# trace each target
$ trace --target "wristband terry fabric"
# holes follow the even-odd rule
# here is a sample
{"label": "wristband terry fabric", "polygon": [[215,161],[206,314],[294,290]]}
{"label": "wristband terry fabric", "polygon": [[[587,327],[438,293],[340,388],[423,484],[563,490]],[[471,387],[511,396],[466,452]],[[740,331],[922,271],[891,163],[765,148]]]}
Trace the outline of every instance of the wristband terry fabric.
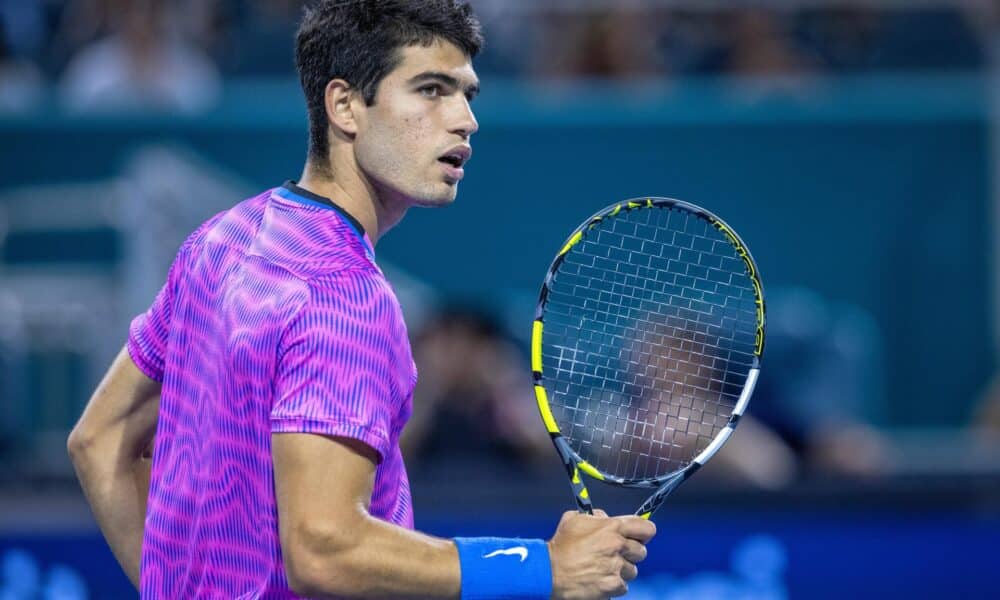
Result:
{"label": "wristband terry fabric", "polygon": [[549,600],[552,589],[551,564],[547,545],[543,540],[531,539],[481,537],[477,538],[454,538],[458,550],[461,569],[461,600]]}

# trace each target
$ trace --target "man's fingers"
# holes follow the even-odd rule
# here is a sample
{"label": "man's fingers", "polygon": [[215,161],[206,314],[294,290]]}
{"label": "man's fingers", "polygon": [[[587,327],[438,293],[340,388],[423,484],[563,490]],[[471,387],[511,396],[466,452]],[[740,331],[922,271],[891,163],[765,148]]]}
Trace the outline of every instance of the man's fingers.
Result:
{"label": "man's fingers", "polygon": [[628,591],[628,587],[627,582],[622,579],[618,576],[611,576],[602,581],[601,588],[602,593],[605,593],[609,595],[613,598],[625,595]]}
{"label": "man's fingers", "polygon": [[593,516],[605,518],[609,517],[608,516],[608,515],[604,510],[600,509],[594,509],[593,512]]}
{"label": "man's fingers", "polygon": [[633,516],[616,517],[619,523],[619,532],[625,537],[635,540],[644,544],[649,542],[656,535],[656,525],[651,521]]}
{"label": "man's fingers", "polygon": [[643,544],[632,539],[626,539],[625,547],[621,554],[621,556],[629,562],[634,564],[640,562],[646,558],[647,554],[647,549]]}
{"label": "man's fingers", "polygon": [[638,570],[636,566],[630,562],[626,562],[621,569],[620,575],[625,582],[629,582],[637,578]]}

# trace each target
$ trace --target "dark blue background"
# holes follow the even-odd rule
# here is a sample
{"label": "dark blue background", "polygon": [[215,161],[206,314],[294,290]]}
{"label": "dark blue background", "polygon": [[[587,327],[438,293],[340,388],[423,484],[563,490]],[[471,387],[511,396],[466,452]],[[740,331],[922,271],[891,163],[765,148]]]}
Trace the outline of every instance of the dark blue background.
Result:
{"label": "dark blue background", "polygon": [[[641,566],[641,577],[635,589],[649,594],[652,584],[682,586],[708,571],[738,581],[731,564],[734,549],[760,536],[771,540],[784,554],[788,563],[778,580],[792,598],[987,598],[995,592],[1000,520],[939,511],[910,515],[881,512],[815,512],[764,510],[734,510],[664,510],[657,518],[658,534],[649,547],[649,557]],[[75,568],[86,580],[93,598],[119,598],[135,594],[99,535],[22,535],[0,537],[0,557],[11,548],[23,549],[37,557],[44,571],[57,562]],[[456,519],[440,516],[418,517],[418,528],[441,536],[480,535],[550,537],[555,517],[491,517],[485,514],[478,518]]]}

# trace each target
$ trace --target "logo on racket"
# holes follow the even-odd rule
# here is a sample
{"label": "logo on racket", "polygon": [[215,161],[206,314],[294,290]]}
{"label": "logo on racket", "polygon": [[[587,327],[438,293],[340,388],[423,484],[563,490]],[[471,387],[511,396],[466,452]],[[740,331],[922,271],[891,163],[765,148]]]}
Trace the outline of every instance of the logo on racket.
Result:
{"label": "logo on racket", "polygon": [[491,558],[500,555],[513,555],[520,556],[520,562],[524,562],[528,555],[528,551],[526,547],[522,546],[512,547],[512,548],[497,550],[483,556],[483,558]]}

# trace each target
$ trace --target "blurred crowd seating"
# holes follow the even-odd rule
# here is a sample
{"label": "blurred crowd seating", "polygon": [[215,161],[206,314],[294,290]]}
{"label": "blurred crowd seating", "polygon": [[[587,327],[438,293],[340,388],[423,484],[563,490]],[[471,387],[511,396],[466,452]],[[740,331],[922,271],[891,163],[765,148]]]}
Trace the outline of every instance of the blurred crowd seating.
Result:
{"label": "blurred crowd seating", "polygon": [[[989,27],[996,24],[996,10],[990,2],[860,2],[732,3],[654,0],[636,2],[598,1],[585,2],[473,0],[487,33],[488,46],[476,64],[482,75],[522,78],[602,77],[609,78],[654,78],[719,75],[772,75],[979,69],[986,61]],[[286,77],[294,74],[292,38],[304,0],[0,0],[0,111],[31,107],[46,84],[56,84],[65,105],[75,109],[115,109],[125,106],[197,112],[214,101],[222,80],[234,77]]]}

